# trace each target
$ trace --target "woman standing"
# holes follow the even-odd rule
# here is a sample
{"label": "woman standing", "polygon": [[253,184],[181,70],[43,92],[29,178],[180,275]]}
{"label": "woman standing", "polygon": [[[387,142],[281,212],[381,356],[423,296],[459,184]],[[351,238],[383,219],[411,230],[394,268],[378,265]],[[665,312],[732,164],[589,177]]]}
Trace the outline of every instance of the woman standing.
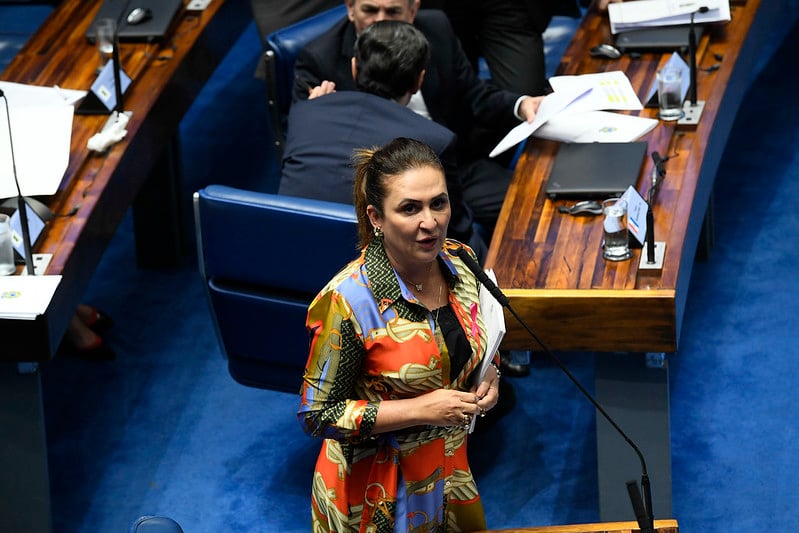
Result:
{"label": "woman standing", "polygon": [[355,206],[358,217],[362,253],[324,287],[309,307],[307,324],[311,337],[310,353],[305,372],[298,416],[307,434],[324,439],[314,473],[312,492],[312,531],[350,532],[439,531],[474,531],[486,528],[481,501],[468,464],[466,442],[472,417],[482,415],[497,404],[499,379],[498,367],[491,365],[482,381],[476,376],[483,357],[492,357],[498,363],[496,354],[485,354],[486,339],[478,304],[478,282],[455,253],[464,245],[445,238],[450,212],[444,172],[436,155],[426,144],[400,137],[382,148],[355,152]]}

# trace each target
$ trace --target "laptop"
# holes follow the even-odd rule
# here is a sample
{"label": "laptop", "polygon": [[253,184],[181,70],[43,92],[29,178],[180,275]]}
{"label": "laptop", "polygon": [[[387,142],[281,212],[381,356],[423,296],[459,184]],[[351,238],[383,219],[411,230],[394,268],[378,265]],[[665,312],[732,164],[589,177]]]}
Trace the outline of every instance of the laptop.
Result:
{"label": "laptop", "polygon": [[630,185],[635,186],[647,151],[647,142],[643,141],[617,143],[575,143],[561,144],[552,167],[545,189],[546,194],[552,199],[564,197],[573,198],[606,198],[621,195]]}
{"label": "laptop", "polygon": [[[95,40],[94,21],[103,18],[111,18],[117,21],[118,31],[118,37],[120,41],[159,41],[164,39],[167,35],[173,20],[183,4],[183,0],[104,0],[98,12],[86,33],[86,37],[92,44]],[[135,8],[149,9],[150,17],[141,23],[133,25],[127,24],[127,16]]]}
{"label": "laptop", "polygon": [[[689,47],[689,37],[690,25],[674,25],[627,31],[616,34],[614,42],[615,46],[623,52],[654,52],[687,51]],[[697,43],[701,37],[703,32],[703,25],[694,25]]]}

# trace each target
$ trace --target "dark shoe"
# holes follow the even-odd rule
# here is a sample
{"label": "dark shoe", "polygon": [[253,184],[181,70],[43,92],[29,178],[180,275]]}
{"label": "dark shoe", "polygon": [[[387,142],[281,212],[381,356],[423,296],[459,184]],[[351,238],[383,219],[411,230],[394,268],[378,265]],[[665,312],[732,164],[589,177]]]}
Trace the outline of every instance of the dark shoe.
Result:
{"label": "dark shoe", "polygon": [[503,376],[514,377],[523,377],[529,375],[530,371],[529,366],[525,364],[521,364],[513,363],[509,362],[504,359],[501,359],[500,364],[501,371]]}
{"label": "dark shoe", "polygon": [[93,314],[91,319],[87,321],[86,325],[96,333],[102,333],[112,328],[114,324],[113,319],[108,314],[101,310],[92,307]]}
{"label": "dark shoe", "polygon": [[101,337],[97,336],[96,342],[88,346],[80,348],[75,347],[70,351],[74,357],[86,360],[99,361],[111,361],[115,359],[116,355],[113,349],[105,343],[105,342]]}

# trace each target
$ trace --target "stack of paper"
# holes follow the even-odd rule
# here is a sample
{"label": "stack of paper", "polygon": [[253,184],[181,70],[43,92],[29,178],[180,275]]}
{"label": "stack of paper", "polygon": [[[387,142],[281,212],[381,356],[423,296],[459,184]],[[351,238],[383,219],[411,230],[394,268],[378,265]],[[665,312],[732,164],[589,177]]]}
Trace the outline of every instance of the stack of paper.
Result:
{"label": "stack of paper", "polygon": [[[503,307],[501,305],[484,285],[481,285],[479,293],[479,305],[480,311],[486,330],[486,343],[487,349],[479,370],[479,378],[477,383],[482,381],[493,360],[494,355],[499,348],[500,343],[506,332]],[[488,277],[496,284],[496,277],[491,269],[485,271]],[[470,432],[474,430],[477,417],[473,417]]]}
{"label": "stack of paper", "polygon": [[621,71],[607,72],[574,76],[562,76],[550,78],[550,84],[555,91],[544,98],[532,123],[523,122],[510,131],[490,153],[490,158],[500,154],[542,129],[544,137],[566,142],[631,142],[653,128],[656,122],[652,119],[629,116],[610,113],[596,115],[596,111],[611,110],[642,110],[643,106],[626,75]]}
{"label": "stack of paper", "polygon": [[[638,29],[662,26],[689,24],[694,12],[694,23],[702,23],[726,21],[731,20],[729,0],[639,0],[632,2],[626,2],[612,3],[608,5],[608,12],[612,34]],[[700,8],[708,8],[706,12],[699,13]]]}
{"label": "stack of paper", "polygon": [[4,102],[0,114],[0,199],[17,196],[11,153],[11,141],[9,137],[9,119],[13,142],[17,176],[22,194],[26,196],[51,195],[57,191],[68,165],[74,109],[70,104],[74,103],[76,91],[63,90],[56,87],[43,87],[0,81],[0,88],[4,93],[9,107],[10,117],[6,115]]}
{"label": "stack of paper", "polygon": [[61,275],[51,276],[36,276],[16,275],[14,276],[0,276],[0,319],[15,319],[32,320],[45,313],[55,291],[61,280]]}
{"label": "stack of paper", "polygon": [[630,142],[639,138],[650,131],[657,125],[658,121],[652,118],[640,117],[604,111],[591,111],[583,113],[559,115],[551,119],[533,134],[535,137],[564,142],[584,143],[589,142]]}

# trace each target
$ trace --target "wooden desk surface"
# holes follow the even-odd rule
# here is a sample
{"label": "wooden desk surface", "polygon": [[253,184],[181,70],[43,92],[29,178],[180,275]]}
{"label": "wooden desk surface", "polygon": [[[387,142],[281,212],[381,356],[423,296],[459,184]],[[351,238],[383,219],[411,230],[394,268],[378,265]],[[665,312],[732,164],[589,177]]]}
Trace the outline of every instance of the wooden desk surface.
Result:
{"label": "wooden desk surface", "polygon": [[[495,530],[491,530],[484,533],[635,533],[639,531],[637,523],[633,522],[606,522],[604,523],[582,524],[558,526],[550,526],[526,528],[518,528]],[[655,520],[654,523],[656,533],[678,533],[678,524],[676,520]]]}
{"label": "wooden desk surface", "polygon": [[[574,217],[557,212],[557,206],[571,204],[570,200],[549,200],[543,187],[560,143],[530,138],[519,162],[491,242],[486,267],[493,269],[513,308],[526,320],[548,347],[554,350],[593,351],[676,352],[694,256],[715,175],[733,119],[749,83],[757,47],[753,46],[768,21],[760,21],[758,37],[749,35],[760,1],[750,0],[732,6],[732,22],[708,26],[698,45],[698,99],[707,102],[699,126],[685,127],[662,121],[642,139],[648,141],[648,151],[672,156],[666,163],[667,174],[654,204],[655,240],[666,242],[663,270],[639,270],[640,249],[635,251],[632,260],[617,263],[604,260],[601,253],[602,217]],[[558,70],[558,76],[616,70],[624,70],[643,103],[659,68],[665,64],[671,54],[647,53],[635,59],[626,54],[617,60],[593,58],[587,52],[593,45],[612,41],[607,16],[591,8],[579,27]],[[502,344],[505,349],[539,348],[506,310],[508,332]],[[653,164],[648,154],[636,188],[647,198]],[[656,109],[644,109],[639,115],[656,118]],[[720,68],[712,73],[701,70],[719,62]]]}
{"label": "wooden desk surface", "polygon": [[[74,115],[69,164],[57,194],[44,200],[57,216],[49,222],[34,249],[34,253],[53,254],[46,273],[63,275],[63,279],[45,315],[34,321],[0,321],[0,334],[12,329],[15,335],[3,335],[7,339],[18,339],[0,353],[0,360],[25,361],[46,361],[52,356],[104,250],[165,146],[175,136],[180,120],[214,69],[238,38],[252,14],[244,0],[215,0],[201,13],[178,11],[168,38],[162,43],[120,43],[120,62],[132,81],[124,97],[124,108],[133,112],[126,138],[103,154],[92,153],[86,147],[88,139],[100,130],[107,119],[105,115]],[[38,85],[87,90],[96,78],[99,56],[95,47],[84,36],[102,2],[63,0],[0,76],[2,80]]]}

